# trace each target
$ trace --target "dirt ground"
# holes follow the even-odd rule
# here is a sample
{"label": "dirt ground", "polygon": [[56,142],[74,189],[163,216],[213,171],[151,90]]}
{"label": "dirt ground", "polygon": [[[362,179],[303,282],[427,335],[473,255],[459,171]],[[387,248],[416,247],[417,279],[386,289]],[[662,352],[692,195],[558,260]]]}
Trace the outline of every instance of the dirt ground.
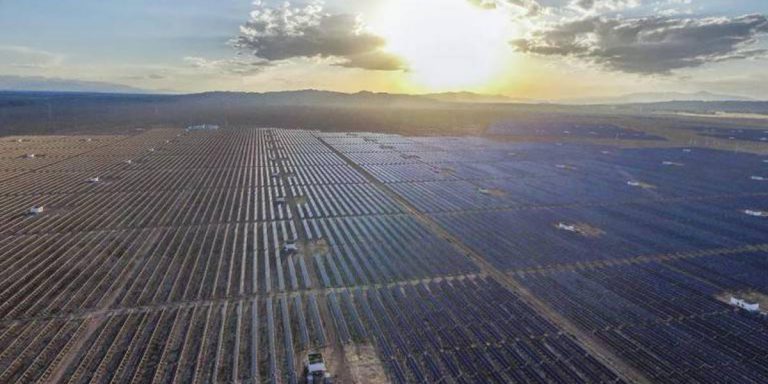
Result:
{"label": "dirt ground", "polygon": [[386,376],[384,368],[376,353],[375,348],[371,345],[355,345],[345,347],[345,359],[351,374],[351,383],[357,383],[384,384],[389,382]]}
{"label": "dirt ground", "polygon": [[[335,384],[384,384],[389,383],[383,365],[377,355],[374,347],[369,344],[355,345],[351,344],[343,345],[337,343],[333,343],[322,350],[323,355],[327,370],[331,374]],[[302,361],[307,357],[305,356]]]}
{"label": "dirt ground", "polygon": [[305,241],[299,251],[299,253],[307,256],[322,255],[326,254],[330,251],[330,247],[325,239],[319,239],[311,241]]}

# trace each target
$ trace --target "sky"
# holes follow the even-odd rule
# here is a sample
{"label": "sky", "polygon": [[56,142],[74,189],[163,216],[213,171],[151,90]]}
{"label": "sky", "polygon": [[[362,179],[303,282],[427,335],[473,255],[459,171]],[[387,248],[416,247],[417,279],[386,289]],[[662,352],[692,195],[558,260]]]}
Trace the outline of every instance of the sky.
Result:
{"label": "sky", "polygon": [[30,80],[110,83],[145,90],[165,92],[250,91],[254,92],[305,89],[415,93],[466,91],[503,95],[520,99],[553,100],[606,97],[643,92],[709,92],[768,100],[768,0],[329,0],[325,1],[155,0],[0,0],[0,80],[22,82]]}

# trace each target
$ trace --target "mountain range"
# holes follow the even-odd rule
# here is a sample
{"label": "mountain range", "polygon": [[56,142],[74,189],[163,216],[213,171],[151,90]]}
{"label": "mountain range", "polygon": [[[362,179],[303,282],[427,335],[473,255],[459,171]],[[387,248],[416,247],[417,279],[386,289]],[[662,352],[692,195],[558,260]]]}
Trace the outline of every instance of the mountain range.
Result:
{"label": "mountain range", "polygon": [[614,97],[592,98],[569,99],[557,101],[562,103],[571,104],[591,105],[598,104],[629,104],[652,103],[682,101],[702,101],[706,102],[713,101],[756,101],[753,99],[741,96],[717,94],[704,91],[693,93],[669,92],[637,93],[633,93]]}
{"label": "mountain range", "polygon": [[[550,103],[583,105],[656,103],[674,101],[755,101],[747,97],[706,92],[686,93],[672,92],[634,93],[625,95],[599,98],[583,98],[548,100],[509,97],[504,95],[492,95],[469,92],[451,92],[414,95],[367,92],[365,91],[351,94],[328,91],[310,90],[297,90],[259,93],[243,92],[208,92],[196,95],[211,96],[227,99],[232,102],[239,98],[246,97],[251,100],[272,105],[291,103],[333,104],[337,103],[350,104],[364,104],[369,102],[382,103],[391,106],[425,104],[433,102],[501,104],[513,103],[534,104]],[[143,89],[127,85],[105,82],[39,77],[0,75],[0,91],[68,92],[145,94],[168,94],[172,92]]]}
{"label": "mountain range", "polygon": [[208,103],[216,105],[234,107],[261,106],[298,106],[380,108],[419,108],[444,107],[450,103],[494,105],[523,104],[551,104],[595,106],[604,105],[631,105],[666,110],[700,111],[725,106],[725,110],[753,110],[757,103],[763,111],[763,103],[741,96],[717,94],[708,92],[686,93],[671,92],[635,93],[614,97],[552,100],[540,100],[465,92],[432,93],[416,95],[368,92],[346,93],[318,90],[305,90],[266,92],[208,92],[193,94],[174,94],[137,88],[131,86],[104,82],[61,79],[40,77],[6,76],[0,75],[0,92],[45,93],[60,100],[74,93],[86,94],[88,98],[98,98],[100,94],[110,94],[110,98],[121,98],[125,100],[166,101],[182,102],[197,105]]}
{"label": "mountain range", "polygon": [[35,76],[24,76],[0,75],[0,91],[16,91],[39,92],[84,92],[107,93],[157,93],[126,85],[95,81],[87,81],[55,78]]}

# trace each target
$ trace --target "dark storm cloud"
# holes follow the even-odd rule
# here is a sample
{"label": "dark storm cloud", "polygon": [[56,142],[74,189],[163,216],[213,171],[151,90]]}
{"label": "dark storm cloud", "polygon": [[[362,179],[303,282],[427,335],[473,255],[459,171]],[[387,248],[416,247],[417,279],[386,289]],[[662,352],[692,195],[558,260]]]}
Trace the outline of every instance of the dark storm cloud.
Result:
{"label": "dark storm cloud", "polygon": [[600,64],[610,69],[624,72],[646,74],[667,74],[676,69],[697,67],[710,62],[749,58],[764,55],[766,51],[759,49],[749,49],[759,35],[768,33],[768,21],[764,15],[748,15],[734,18],[708,18],[698,19],[655,17],[630,19],[594,17],[560,24],[550,28],[535,32],[527,38],[513,41],[512,45],[520,52],[551,56],[576,57]]}
{"label": "dark storm cloud", "polygon": [[234,42],[234,46],[242,51],[249,51],[257,57],[270,61],[277,61],[295,58],[309,58],[314,57],[343,59],[340,65],[381,70],[399,70],[403,68],[401,61],[393,59],[381,51],[386,42],[383,38],[366,31],[363,24],[356,16],[348,14],[327,14],[320,3],[315,3],[301,7],[293,6],[287,3],[279,7],[271,7],[257,2],[248,22],[241,27],[241,32]]}

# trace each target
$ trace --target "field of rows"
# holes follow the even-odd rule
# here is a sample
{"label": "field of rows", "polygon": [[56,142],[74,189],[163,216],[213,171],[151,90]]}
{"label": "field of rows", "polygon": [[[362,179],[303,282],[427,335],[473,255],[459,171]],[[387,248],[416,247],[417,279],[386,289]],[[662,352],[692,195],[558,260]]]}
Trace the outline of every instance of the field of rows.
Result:
{"label": "field of rows", "polygon": [[[526,276],[525,280],[539,296],[544,298],[578,324],[609,344],[625,359],[639,366],[652,380],[660,382],[723,382],[762,383],[768,381],[768,370],[765,363],[768,356],[768,320],[763,316],[740,313],[716,299],[716,295],[725,291],[737,292],[738,287],[725,285],[703,278],[702,274],[690,275],[664,263],[650,262],[637,267],[629,265],[580,271],[567,271]],[[714,256],[723,265],[730,265],[730,258],[755,258],[765,269],[768,253],[760,252],[747,254]],[[765,291],[765,277],[761,289]]]}
{"label": "field of rows", "polygon": [[[352,140],[357,140],[364,149],[372,144],[359,138],[346,138],[334,147],[351,153],[350,158],[421,212],[427,214],[452,234],[481,254],[498,269],[521,270],[579,263],[764,244],[768,241],[768,220],[744,214],[746,210],[768,210],[768,158],[754,155],[723,152],[696,148],[646,149],[618,149],[599,146],[538,144],[502,144],[489,141],[457,149],[453,138],[421,138],[418,143],[394,142],[366,152],[351,152]],[[593,235],[587,236],[558,229],[558,223],[588,226]]]}
{"label": "field of rows", "polygon": [[[416,138],[370,133],[330,133],[299,130],[230,128],[208,131],[161,129],[130,132],[123,136],[0,137],[0,382],[299,383],[307,352],[322,350],[339,382],[372,380],[378,368],[393,383],[619,383],[642,377],[655,382],[707,381],[707,377],[740,377],[739,383],[768,381],[768,320],[733,309],[721,300],[723,293],[768,293],[768,219],[744,214],[746,210],[768,210],[768,161],[757,156],[689,148],[661,149],[621,149],[589,145],[505,143],[479,138]],[[43,214],[27,214],[32,206],[44,206]]]}
{"label": "field of rows", "polygon": [[501,144],[479,140],[458,146],[462,139],[426,138],[413,140],[431,150],[411,151],[406,143],[364,152],[353,152],[349,140],[337,146],[373,176],[432,219],[498,269],[504,271],[580,329],[594,336],[593,341],[607,346],[620,359],[635,367],[649,382],[728,382],[759,383],[768,381],[768,318],[764,315],[752,315],[724,303],[730,295],[768,295],[768,219],[745,212],[768,210],[768,157],[693,148],[651,149],[625,149],[567,144]]}

